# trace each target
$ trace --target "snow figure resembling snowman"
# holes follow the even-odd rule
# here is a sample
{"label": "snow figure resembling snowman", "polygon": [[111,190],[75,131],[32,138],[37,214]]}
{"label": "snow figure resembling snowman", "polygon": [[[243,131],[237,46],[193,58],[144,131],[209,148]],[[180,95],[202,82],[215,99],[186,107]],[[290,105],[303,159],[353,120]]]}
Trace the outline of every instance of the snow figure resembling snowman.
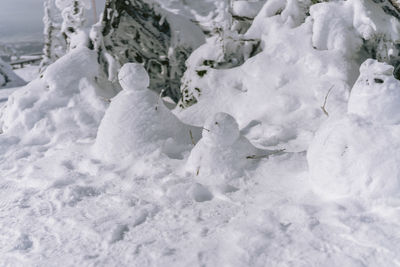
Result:
{"label": "snow figure resembling snowman", "polygon": [[95,152],[106,161],[120,161],[128,157],[141,157],[152,153],[156,151],[160,151],[172,157],[180,157],[180,153],[191,145],[193,139],[199,131],[197,128],[185,125],[174,116],[165,106],[157,94],[147,89],[150,83],[148,74],[142,65],[135,63],[127,63],[121,69],[118,76],[121,85],[123,89],[112,101],[99,127],[96,142],[94,148]]}
{"label": "snow figure resembling snowman", "polygon": [[248,169],[257,161],[252,159],[267,153],[254,147],[245,137],[241,135],[236,120],[228,114],[224,113],[217,113],[206,121],[203,130],[203,136],[193,149],[188,159],[186,170],[199,177],[201,183],[209,185],[217,185],[228,181],[228,180],[242,176],[244,170]]}
{"label": "snow figure resembling snowman", "polygon": [[329,198],[358,197],[369,199],[377,199],[389,197],[400,197],[400,82],[393,77],[393,66],[370,59],[363,63],[360,69],[360,75],[351,92],[348,107],[348,115],[338,120],[333,119],[326,122],[318,131],[308,151],[307,155],[309,166],[311,183],[316,191]]}

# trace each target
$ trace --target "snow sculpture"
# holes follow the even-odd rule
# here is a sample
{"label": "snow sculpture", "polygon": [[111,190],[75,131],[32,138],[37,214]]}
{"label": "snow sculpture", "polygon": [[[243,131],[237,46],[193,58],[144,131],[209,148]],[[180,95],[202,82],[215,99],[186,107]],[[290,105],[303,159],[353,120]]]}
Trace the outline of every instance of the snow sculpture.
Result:
{"label": "snow sculpture", "polygon": [[325,123],[317,133],[310,147],[307,155],[310,172],[311,182],[315,190],[330,198],[337,198],[351,196],[370,198],[388,197],[392,196],[396,197],[400,196],[400,145],[399,135],[400,131],[400,82],[393,77],[393,67],[373,60],[367,60],[360,68],[360,76],[351,93],[348,108],[348,114],[345,118],[338,120],[331,120]]}
{"label": "snow sculpture", "polygon": [[400,121],[400,94],[399,81],[393,77],[393,66],[384,63],[380,63],[374,60],[370,59],[363,63],[360,69],[360,76],[357,81],[352,90],[351,97],[349,100],[348,111],[350,113],[355,114],[380,124],[398,124]]}
{"label": "snow sculpture", "polygon": [[223,177],[223,180],[237,177],[243,175],[243,170],[247,169],[256,162],[253,158],[264,153],[252,145],[245,137],[241,135],[236,120],[228,114],[224,113],[217,113],[206,121],[203,131],[203,137],[192,150],[187,163],[187,170],[192,173],[200,176],[202,181],[206,184],[213,184],[223,182],[221,181],[214,181],[215,177]]}
{"label": "snow sculpture", "polygon": [[139,157],[150,154],[158,149],[170,156],[176,156],[189,145],[192,143],[191,137],[195,140],[197,135],[198,129],[183,124],[165,107],[158,95],[147,89],[149,85],[149,76],[141,64],[134,63],[127,63],[121,69],[118,76],[121,85],[123,89],[112,101],[100,125],[95,145],[95,150],[104,160],[111,161],[119,161],[130,156],[134,157]]}

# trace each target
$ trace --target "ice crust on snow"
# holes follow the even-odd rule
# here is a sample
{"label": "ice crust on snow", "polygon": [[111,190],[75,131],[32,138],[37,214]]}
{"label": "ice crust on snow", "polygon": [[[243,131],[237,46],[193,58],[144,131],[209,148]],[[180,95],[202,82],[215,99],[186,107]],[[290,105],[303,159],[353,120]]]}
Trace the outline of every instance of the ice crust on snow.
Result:
{"label": "ice crust on snow", "polygon": [[400,169],[398,163],[400,159],[400,143],[399,139],[400,129],[400,82],[393,77],[393,67],[370,59],[363,63],[360,69],[360,76],[353,88],[349,99],[348,114],[344,118],[328,120],[317,132],[315,138],[308,151],[308,160],[310,168],[310,177],[316,191],[332,198],[349,197],[359,196],[372,199],[381,198],[398,197],[400,190]]}
{"label": "ice crust on snow", "polygon": [[185,125],[176,118],[168,109],[157,94],[147,89],[149,82],[149,76],[142,65],[135,63],[127,63],[121,69],[119,73],[119,80],[123,89],[117,96],[113,98],[99,127],[94,148],[95,153],[101,158],[107,161],[121,161],[128,158],[132,159],[149,155],[159,150],[174,157],[178,156],[184,149],[192,143],[191,136],[197,139],[199,129]]}

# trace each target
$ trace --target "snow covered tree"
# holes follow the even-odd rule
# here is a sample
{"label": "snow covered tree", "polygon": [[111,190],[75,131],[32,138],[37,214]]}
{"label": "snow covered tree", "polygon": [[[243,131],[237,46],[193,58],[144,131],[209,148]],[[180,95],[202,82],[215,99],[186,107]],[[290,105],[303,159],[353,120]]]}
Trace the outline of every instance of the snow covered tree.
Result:
{"label": "snow covered tree", "polygon": [[63,20],[62,24],[61,29],[62,34],[67,44],[67,51],[73,46],[74,38],[79,36],[82,32],[82,28],[84,27],[86,21],[85,14],[85,10],[88,6],[87,1],[77,0],[56,0],[56,4],[59,9],[62,10],[61,13]]}
{"label": "snow covered tree", "polygon": [[43,59],[40,66],[40,72],[44,71],[46,67],[55,61],[65,53],[66,48],[66,44],[61,35],[61,16],[60,12],[55,5],[55,0],[44,0],[44,16],[43,20],[44,26],[44,38]]}
{"label": "snow covered tree", "polygon": [[111,73],[109,58],[104,58],[104,53],[111,55],[120,66],[128,62],[132,62],[143,63],[150,76],[151,81],[150,88],[158,92],[164,91],[164,95],[170,96],[176,103],[180,97],[180,80],[186,68],[185,62],[193,50],[204,42],[204,37],[201,29],[191,22],[177,15],[168,12],[160,8],[156,2],[148,0],[107,0],[101,26],[102,44],[98,44],[99,40],[95,41],[95,48],[102,50],[103,56],[102,62],[109,77],[117,77]]}

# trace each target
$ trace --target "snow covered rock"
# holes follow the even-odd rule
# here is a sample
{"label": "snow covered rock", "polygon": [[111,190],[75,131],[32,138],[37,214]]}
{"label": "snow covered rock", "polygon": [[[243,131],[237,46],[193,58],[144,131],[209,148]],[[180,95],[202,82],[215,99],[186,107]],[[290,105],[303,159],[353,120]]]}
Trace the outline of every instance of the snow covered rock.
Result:
{"label": "snow covered rock", "polygon": [[[188,159],[186,169],[190,172],[200,177],[201,182],[208,184],[218,184],[222,182],[226,179],[236,178],[244,174],[244,170],[248,169],[256,162],[253,158],[267,153],[260,150],[255,147],[244,137],[240,133],[238,125],[235,119],[230,115],[226,113],[217,113],[208,119],[205,124],[203,130],[203,136],[193,149]],[[216,179],[216,177],[222,177],[222,180]]]}
{"label": "snow covered rock", "polygon": [[94,150],[100,157],[107,161],[120,161],[130,156],[139,157],[153,153],[159,149],[168,155],[174,157],[192,143],[191,135],[194,139],[198,131],[193,127],[186,126],[177,119],[166,107],[159,96],[148,89],[149,83],[149,77],[142,65],[135,63],[127,63],[121,69],[119,73],[119,80],[123,89],[112,101],[99,127]]}
{"label": "snow covered rock", "polygon": [[353,88],[351,94],[349,101],[348,112],[359,116],[379,124],[396,124],[400,123],[400,81],[393,77],[393,67],[384,63],[380,63],[369,58],[360,68],[360,76]]}
{"label": "snow covered rock", "polygon": [[14,72],[10,66],[0,59],[0,89],[3,88],[10,88],[15,87],[22,86],[26,84],[26,82],[16,74]]}
{"label": "snow covered rock", "polygon": [[326,122],[317,133],[308,151],[308,159],[311,181],[315,190],[330,198],[349,197],[347,196],[371,198],[396,197],[400,196],[400,145],[400,82],[392,77],[393,67],[373,60],[367,60],[360,68],[361,73],[351,93],[348,109],[348,115],[341,119],[332,119]]}

